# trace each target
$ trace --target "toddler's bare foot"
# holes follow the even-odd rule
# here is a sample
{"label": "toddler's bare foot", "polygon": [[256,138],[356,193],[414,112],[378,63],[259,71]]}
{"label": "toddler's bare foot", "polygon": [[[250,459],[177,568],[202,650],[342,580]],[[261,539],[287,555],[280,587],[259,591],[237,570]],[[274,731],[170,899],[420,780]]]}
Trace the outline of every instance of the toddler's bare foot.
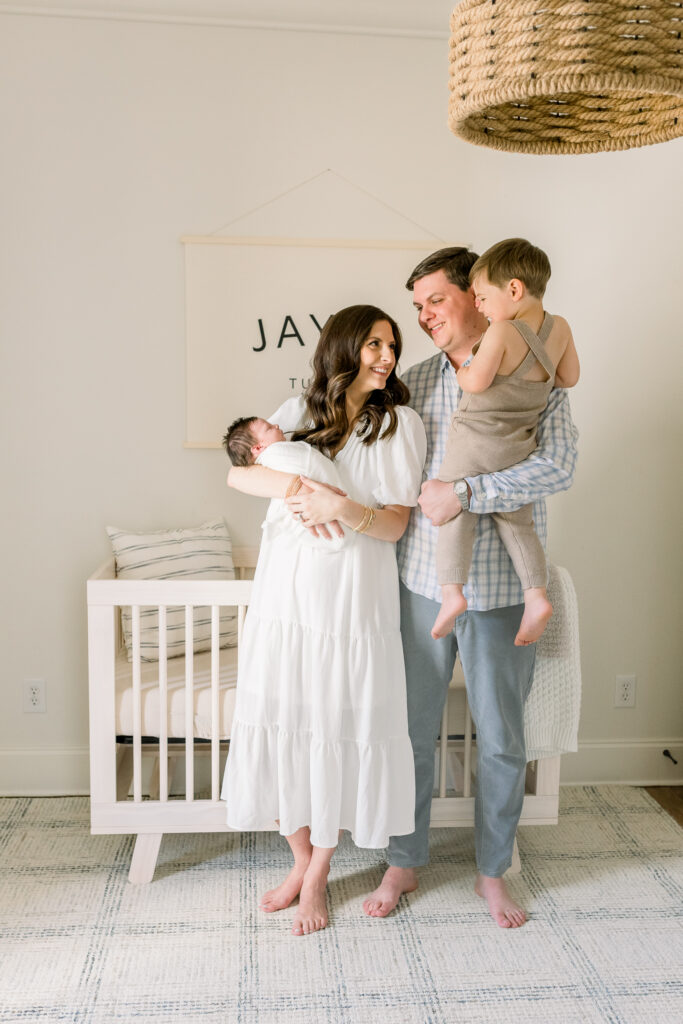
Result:
{"label": "toddler's bare foot", "polygon": [[543,633],[547,623],[553,612],[552,606],[544,594],[528,596],[529,592],[525,591],[525,607],[520,627],[514,642],[517,647],[531,644],[537,641]]}
{"label": "toddler's bare foot", "polygon": [[386,917],[396,906],[402,894],[416,890],[418,886],[417,874],[414,869],[395,867],[388,867],[378,888],[364,901],[363,905],[366,915],[376,917]]}
{"label": "toddler's bare foot", "polygon": [[259,908],[265,912],[273,912],[288,908],[299,894],[302,886],[306,865],[299,866],[295,865],[285,880],[277,887],[265,893],[259,903]]}
{"label": "toddler's bare foot", "polygon": [[299,903],[294,919],[292,930],[293,935],[305,935],[325,928],[328,923],[328,914],[326,902],[326,876],[317,875],[313,878],[305,877],[301,888]]}
{"label": "toddler's bare foot", "polygon": [[449,586],[443,588],[442,602],[441,607],[431,631],[431,636],[435,639],[443,638],[449,634],[454,627],[456,618],[467,609],[467,602],[461,590]]}
{"label": "toddler's bare foot", "polygon": [[487,901],[490,913],[495,922],[502,928],[515,928],[524,925],[527,919],[526,913],[510,896],[503,878],[490,877],[479,874],[476,879],[474,888],[476,893]]}

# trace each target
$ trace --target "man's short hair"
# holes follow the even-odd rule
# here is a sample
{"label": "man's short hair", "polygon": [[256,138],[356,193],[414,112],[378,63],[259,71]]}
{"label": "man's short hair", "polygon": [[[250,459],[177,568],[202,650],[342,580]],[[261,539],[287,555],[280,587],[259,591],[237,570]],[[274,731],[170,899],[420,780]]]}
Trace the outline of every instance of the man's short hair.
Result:
{"label": "man's short hair", "polygon": [[471,268],[478,258],[478,254],[464,247],[446,247],[431,254],[424,259],[415,267],[407,281],[405,287],[412,292],[415,282],[422,278],[443,269],[448,281],[464,292],[468,291],[470,284],[469,274]]}
{"label": "man's short hair", "polygon": [[254,463],[254,458],[251,449],[257,442],[251,431],[251,426],[259,417],[240,417],[231,424],[223,438],[222,443],[233,465],[238,466],[248,466]]}
{"label": "man's short hair", "polygon": [[498,288],[504,287],[511,279],[518,279],[524,284],[531,295],[539,299],[543,297],[551,272],[550,262],[545,252],[523,238],[510,238],[502,241],[490,247],[477,260],[470,270],[470,281],[480,274],[485,273],[489,281]]}

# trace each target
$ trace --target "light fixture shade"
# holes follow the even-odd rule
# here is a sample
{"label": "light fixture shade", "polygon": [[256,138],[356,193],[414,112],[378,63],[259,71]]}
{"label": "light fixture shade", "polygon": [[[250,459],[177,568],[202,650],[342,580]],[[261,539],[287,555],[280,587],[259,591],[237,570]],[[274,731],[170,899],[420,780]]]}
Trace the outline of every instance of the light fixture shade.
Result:
{"label": "light fixture shade", "polygon": [[503,150],[531,153],[579,153],[624,149],[664,141],[683,135],[683,3],[658,0],[637,3],[623,0],[461,0],[451,15],[449,127],[455,134],[473,143]]}

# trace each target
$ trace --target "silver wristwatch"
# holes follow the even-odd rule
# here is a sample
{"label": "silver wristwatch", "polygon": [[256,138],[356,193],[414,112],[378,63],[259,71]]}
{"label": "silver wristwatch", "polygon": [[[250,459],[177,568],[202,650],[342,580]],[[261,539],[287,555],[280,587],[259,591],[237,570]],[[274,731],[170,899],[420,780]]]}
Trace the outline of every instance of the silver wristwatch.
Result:
{"label": "silver wristwatch", "polygon": [[454,492],[460,501],[463,510],[469,510],[469,501],[468,486],[466,480],[461,479],[454,482],[453,487]]}

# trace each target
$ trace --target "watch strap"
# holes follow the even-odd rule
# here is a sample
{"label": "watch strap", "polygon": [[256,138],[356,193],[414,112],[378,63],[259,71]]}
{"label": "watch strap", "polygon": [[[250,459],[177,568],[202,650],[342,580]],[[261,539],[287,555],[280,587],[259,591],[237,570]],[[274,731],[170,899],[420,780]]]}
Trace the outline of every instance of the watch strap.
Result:
{"label": "watch strap", "polygon": [[468,511],[469,509],[469,497],[468,486],[466,480],[461,479],[454,482],[453,488],[461,503],[463,510]]}

